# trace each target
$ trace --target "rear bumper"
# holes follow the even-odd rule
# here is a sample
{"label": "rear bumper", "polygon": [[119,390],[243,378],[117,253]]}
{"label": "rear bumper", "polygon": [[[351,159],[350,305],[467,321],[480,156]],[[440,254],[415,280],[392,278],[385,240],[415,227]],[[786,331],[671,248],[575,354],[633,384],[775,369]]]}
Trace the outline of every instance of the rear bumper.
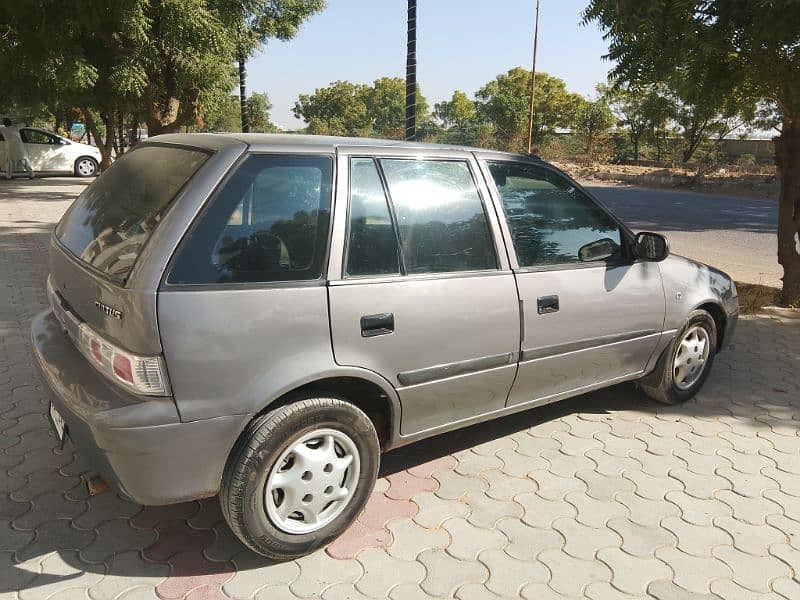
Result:
{"label": "rear bumper", "polygon": [[150,505],[167,504],[214,495],[218,492],[222,474],[230,449],[247,421],[247,416],[228,416],[183,423],[172,398],[145,398],[128,393],[108,381],[89,364],[65,333],[52,311],[45,311],[34,319],[31,328],[32,346],[37,365],[55,406],[66,422],[68,436],[95,469],[122,494],[141,504]]}

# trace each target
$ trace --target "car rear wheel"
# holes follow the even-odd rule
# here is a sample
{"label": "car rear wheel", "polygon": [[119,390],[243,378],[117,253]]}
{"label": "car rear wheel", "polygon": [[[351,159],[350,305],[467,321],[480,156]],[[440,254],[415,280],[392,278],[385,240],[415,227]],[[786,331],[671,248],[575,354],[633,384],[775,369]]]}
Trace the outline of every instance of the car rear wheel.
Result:
{"label": "car rear wheel", "polygon": [[92,177],[97,175],[99,171],[99,164],[94,158],[88,157],[81,157],[75,161],[74,170],[75,176],[82,177]]}
{"label": "car rear wheel", "polygon": [[256,552],[274,560],[289,560],[309,553],[331,542],[352,523],[369,498],[377,476],[381,449],[373,424],[362,411],[342,398],[326,396],[303,398],[269,412],[253,421],[245,430],[232,451],[223,476],[220,494],[222,510],[230,527],[243,543]]}
{"label": "car rear wheel", "polygon": [[670,346],[661,356],[654,371],[640,382],[641,389],[653,399],[666,404],[680,404],[690,399],[699,391],[709,374],[716,352],[717,332],[716,323],[710,314],[702,309],[691,312],[685,325],[678,333]]}

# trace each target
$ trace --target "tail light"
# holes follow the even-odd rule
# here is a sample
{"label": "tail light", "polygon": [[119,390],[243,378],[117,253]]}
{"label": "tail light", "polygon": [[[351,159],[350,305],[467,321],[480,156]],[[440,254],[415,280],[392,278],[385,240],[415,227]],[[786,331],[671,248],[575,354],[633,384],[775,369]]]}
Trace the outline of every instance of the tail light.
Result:
{"label": "tail light", "polygon": [[129,353],[117,347],[104,339],[83,322],[79,327],[80,337],[78,345],[83,354],[105,375],[123,386],[139,394],[158,396],[169,396],[169,385],[162,356],[140,356]]}

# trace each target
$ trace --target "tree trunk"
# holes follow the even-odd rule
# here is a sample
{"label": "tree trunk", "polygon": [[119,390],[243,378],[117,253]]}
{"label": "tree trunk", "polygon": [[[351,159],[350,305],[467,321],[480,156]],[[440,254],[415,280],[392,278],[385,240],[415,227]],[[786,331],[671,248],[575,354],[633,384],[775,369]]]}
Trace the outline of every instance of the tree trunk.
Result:
{"label": "tree trunk", "polygon": [[239,82],[240,103],[241,117],[241,128],[243,133],[250,133],[249,107],[246,94],[246,58],[243,50],[240,47],[238,54]]}
{"label": "tree trunk", "polygon": [[129,136],[130,146],[131,149],[139,143],[138,128],[139,130],[139,114],[134,112],[131,116],[129,131],[130,132]]}
{"label": "tree trunk", "polygon": [[774,138],[777,170],[780,181],[778,226],[778,260],[784,270],[783,281],[783,302],[792,305],[800,305],[800,118],[792,118],[785,115],[780,137]]}
{"label": "tree trunk", "polygon": [[94,118],[87,107],[82,107],[82,111],[86,122],[87,131],[94,139],[101,154],[101,162],[100,166],[101,170],[107,169],[111,164],[111,153],[113,145],[113,126],[110,128],[106,118],[103,123],[106,124],[106,140],[102,141]]}
{"label": "tree trunk", "polygon": [[117,154],[120,155],[124,154],[125,150],[125,135],[124,116],[122,111],[118,111],[116,117],[117,115],[117,120],[115,129],[118,141],[118,145]]}

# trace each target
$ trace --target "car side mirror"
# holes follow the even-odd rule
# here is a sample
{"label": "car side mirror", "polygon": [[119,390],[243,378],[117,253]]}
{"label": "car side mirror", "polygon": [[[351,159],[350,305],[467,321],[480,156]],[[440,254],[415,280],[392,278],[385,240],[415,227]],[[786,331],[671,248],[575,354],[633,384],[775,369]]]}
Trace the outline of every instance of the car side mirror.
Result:
{"label": "car side mirror", "polygon": [[656,233],[648,232],[640,232],[635,237],[633,249],[635,257],[646,261],[657,262],[661,261],[667,258],[670,252],[668,241],[664,236]]}
{"label": "car side mirror", "polygon": [[611,238],[604,238],[589,243],[581,247],[578,252],[578,257],[581,262],[590,262],[604,260],[610,258],[617,250],[618,246]]}

